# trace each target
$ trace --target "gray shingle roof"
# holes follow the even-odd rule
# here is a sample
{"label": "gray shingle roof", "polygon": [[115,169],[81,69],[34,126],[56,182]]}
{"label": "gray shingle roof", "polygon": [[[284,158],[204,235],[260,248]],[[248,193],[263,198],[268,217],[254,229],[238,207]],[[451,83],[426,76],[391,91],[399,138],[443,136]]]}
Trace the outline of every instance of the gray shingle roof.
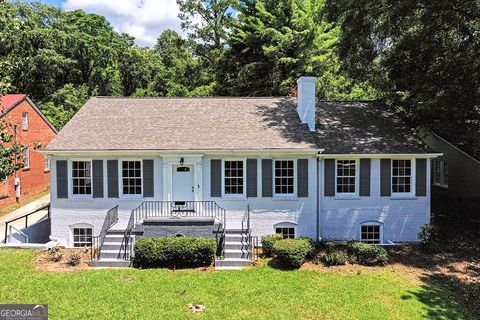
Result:
{"label": "gray shingle roof", "polygon": [[313,134],[309,131],[307,125],[301,123],[296,113],[296,100],[288,98],[139,98],[95,97],[90,99],[47,147],[46,151],[144,150],[273,150],[278,149],[310,150],[318,148],[325,149],[324,154],[391,154],[432,152],[401,120],[379,103],[354,102],[318,102],[317,107],[317,131]]}
{"label": "gray shingle roof", "polygon": [[318,102],[317,107],[317,126],[316,139],[318,148],[325,149],[324,154],[382,154],[421,153],[432,152],[409,127],[383,105],[375,102]]}
{"label": "gray shingle roof", "polygon": [[294,99],[284,98],[136,98],[94,97],[89,100],[46,148],[47,151],[94,150],[189,150],[282,149],[316,149],[313,136],[308,130],[307,125],[301,123],[296,113]]}

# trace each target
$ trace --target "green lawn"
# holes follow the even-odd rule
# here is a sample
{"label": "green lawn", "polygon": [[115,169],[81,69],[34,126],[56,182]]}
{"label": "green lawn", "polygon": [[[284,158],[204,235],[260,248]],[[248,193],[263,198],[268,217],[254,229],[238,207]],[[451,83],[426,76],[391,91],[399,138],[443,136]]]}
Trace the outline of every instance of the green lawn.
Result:
{"label": "green lawn", "polygon": [[[350,274],[309,270],[281,271],[265,265],[242,271],[204,272],[194,270],[182,271],[156,270],[114,269],[88,270],[73,272],[45,272],[34,269],[31,264],[37,253],[32,251],[0,249],[0,303],[45,303],[49,305],[49,319],[178,319],[191,318],[214,319],[406,319],[467,319],[462,310],[444,290],[431,284],[414,283],[410,278],[390,268],[376,270],[364,270]],[[192,314],[186,306],[189,302],[207,305],[207,311],[202,315]]]}

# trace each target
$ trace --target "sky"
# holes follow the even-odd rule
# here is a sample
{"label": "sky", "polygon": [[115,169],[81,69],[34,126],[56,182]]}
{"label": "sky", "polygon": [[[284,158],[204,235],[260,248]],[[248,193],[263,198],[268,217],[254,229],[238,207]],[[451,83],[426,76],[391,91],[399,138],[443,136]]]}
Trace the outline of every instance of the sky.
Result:
{"label": "sky", "polygon": [[135,38],[136,43],[141,46],[152,46],[156,43],[156,39],[160,33],[166,29],[172,29],[185,36],[180,27],[180,21],[178,17],[179,9],[176,0],[41,0],[42,3],[59,7],[65,10],[71,10],[82,9],[89,13],[93,13],[105,16],[110,22],[116,31],[127,33]]}

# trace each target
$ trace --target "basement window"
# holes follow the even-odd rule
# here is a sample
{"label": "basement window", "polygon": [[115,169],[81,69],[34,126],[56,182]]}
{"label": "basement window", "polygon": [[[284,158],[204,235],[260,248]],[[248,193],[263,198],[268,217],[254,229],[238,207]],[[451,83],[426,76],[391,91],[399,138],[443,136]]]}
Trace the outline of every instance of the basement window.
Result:
{"label": "basement window", "polygon": [[76,247],[88,247],[92,245],[92,228],[73,228],[73,246]]}
{"label": "basement window", "polygon": [[377,224],[363,224],[365,225],[361,225],[361,234],[360,241],[372,244],[377,244],[381,243],[381,225]]}
{"label": "basement window", "polygon": [[281,234],[283,237],[283,239],[295,238],[295,228],[291,227],[279,227],[275,228],[275,234]]}

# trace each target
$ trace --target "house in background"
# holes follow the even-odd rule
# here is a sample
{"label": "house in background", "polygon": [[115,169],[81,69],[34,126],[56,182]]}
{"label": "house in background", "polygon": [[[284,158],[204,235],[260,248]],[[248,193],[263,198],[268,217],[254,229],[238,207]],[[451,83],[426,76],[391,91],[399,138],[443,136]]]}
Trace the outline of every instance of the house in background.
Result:
{"label": "house in background", "polygon": [[472,156],[463,151],[453,143],[446,140],[435,133],[423,130],[422,137],[427,145],[435,151],[444,154],[432,162],[432,196],[444,196],[452,198],[459,197],[480,197],[480,161]]}
{"label": "house in background", "polygon": [[315,77],[301,77],[298,81],[298,98],[139,98],[95,97],[90,99],[42,152],[52,158],[51,231],[64,247],[94,246],[94,265],[129,265],[132,242],[141,237],[184,236],[216,237],[222,251],[222,258],[215,261],[218,268],[236,268],[250,263],[252,238],[279,232],[286,238],[306,236],[316,240],[356,240],[381,244],[416,241],[421,225],[430,221],[430,160],[436,156],[395,116],[380,106],[369,103],[341,103],[315,102]]}
{"label": "house in background", "polygon": [[56,136],[57,131],[50,121],[45,117],[26,94],[9,94],[2,96],[0,112],[6,113],[6,121],[12,124],[12,128],[15,140],[27,146],[23,153],[24,168],[19,170],[0,185],[0,208],[13,203],[18,199],[25,196],[33,195],[47,189],[50,184],[50,164],[47,158],[38,151],[37,147],[44,147]]}
{"label": "house in background", "polygon": [[444,155],[432,161],[432,212],[437,223],[442,229],[442,230],[450,235],[454,235],[461,229],[463,234],[469,232],[479,236],[480,230],[480,161],[462,150],[456,143],[448,141],[435,133],[430,131],[422,130],[421,132],[422,138],[429,147]]}

